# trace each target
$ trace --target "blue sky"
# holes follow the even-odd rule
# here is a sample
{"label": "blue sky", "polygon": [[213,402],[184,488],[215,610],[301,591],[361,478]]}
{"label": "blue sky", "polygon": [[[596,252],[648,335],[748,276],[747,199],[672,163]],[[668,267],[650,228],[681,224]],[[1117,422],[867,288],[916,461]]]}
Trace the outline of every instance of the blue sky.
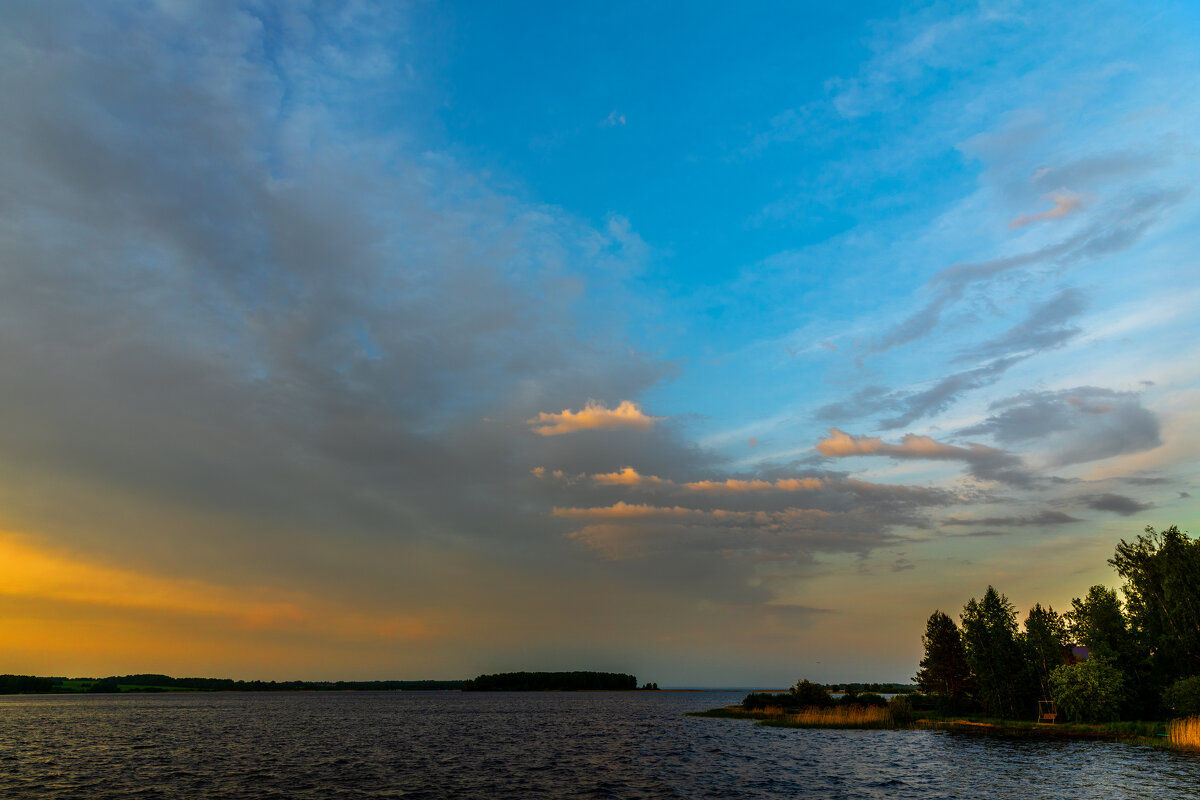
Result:
{"label": "blue sky", "polygon": [[1024,611],[1036,601],[1062,610],[1093,583],[1117,584],[1104,560],[1146,525],[1195,527],[1198,468],[1197,266],[1200,12],[1189,3],[1059,5],[1051,3],[776,5],[162,3],[115,6],[8,2],[0,47],[0,83],[11,110],[0,122],[0,166],[8,192],[0,211],[0,425],[0,538],[11,574],[0,612],[15,672],[90,674],[154,671],[270,678],[456,677],[507,669],[620,669],[663,684],[792,684],[797,678],[906,680],[915,670],[925,618],[936,608],[953,612],[993,583]]}

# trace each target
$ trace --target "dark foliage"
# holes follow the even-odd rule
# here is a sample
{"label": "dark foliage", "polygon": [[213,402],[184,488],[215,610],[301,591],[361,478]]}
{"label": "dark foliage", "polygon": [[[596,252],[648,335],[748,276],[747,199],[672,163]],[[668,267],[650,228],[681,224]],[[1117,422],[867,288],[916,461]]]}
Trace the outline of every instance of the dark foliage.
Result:
{"label": "dark foliage", "polygon": [[49,678],[22,675],[0,674],[0,694],[51,693],[54,689],[53,680]]}
{"label": "dark foliage", "polygon": [[1143,533],[1132,542],[1121,541],[1109,562],[1123,579],[1129,634],[1138,649],[1149,661],[1150,680],[1143,682],[1165,687],[1184,677],[1200,674],[1200,540],[1192,540],[1174,525],[1160,533],[1148,525]]}
{"label": "dark foliage", "polygon": [[1035,604],[1028,614],[1024,623],[1025,631],[1020,640],[1028,672],[1028,683],[1037,685],[1040,691],[1039,699],[1051,698],[1050,675],[1057,667],[1065,665],[1071,660],[1071,650],[1066,621],[1050,607],[1044,608],[1039,604]]}
{"label": "dark foliage", "polygon": [[637,688],[636,677],[628,674],[584,671],[569,672],[523,672],[482,675],[474,679],[463,682],[462,691],[561,691],[600,690],[633,690]]}
{"label": "dark foliage", "polygon": [[939,610],[933,613],[927,622],[926,632],[922,639],[926,654],[914,679],[922,692],[940,697],[942,710],[951,711],[961,704],[961,700],[972,687],[971,672],[958,628],[950,617]]}

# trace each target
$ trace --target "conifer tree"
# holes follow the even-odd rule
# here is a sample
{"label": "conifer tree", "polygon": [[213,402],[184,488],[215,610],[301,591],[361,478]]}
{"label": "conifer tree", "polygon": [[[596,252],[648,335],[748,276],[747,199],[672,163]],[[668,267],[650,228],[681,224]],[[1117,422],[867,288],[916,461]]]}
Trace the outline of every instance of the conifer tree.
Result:
{"label": "conifer tree", "polygon": [[952,619],[937,609],[927,621],[927,630],[922,639],[926,653],[914,678],[922,692],[941,696],[945,705],[952,706],[965,694],[970,684],[970,674],[959,630]]}

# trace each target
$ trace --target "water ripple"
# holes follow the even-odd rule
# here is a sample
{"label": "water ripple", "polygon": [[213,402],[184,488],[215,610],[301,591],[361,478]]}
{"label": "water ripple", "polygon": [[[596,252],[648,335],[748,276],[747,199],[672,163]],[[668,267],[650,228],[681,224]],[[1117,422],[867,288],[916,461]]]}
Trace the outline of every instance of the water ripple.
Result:
{"label": "water ripple", "polygon": [[284,693],[8,697],[0,698],[0,798],[55,800],[123,798],[286,798],[290,800],[337,798],[488,798],[622,799],[761,798],[883,799],[1110,800],[1114,798],[1200,798],[1200,757],[1120,744],[999,739],[942,732],[793,730],[755,727],[743,721],[684,717],[681,713],[736,701],[741,695],[654,693],[608,694]]}

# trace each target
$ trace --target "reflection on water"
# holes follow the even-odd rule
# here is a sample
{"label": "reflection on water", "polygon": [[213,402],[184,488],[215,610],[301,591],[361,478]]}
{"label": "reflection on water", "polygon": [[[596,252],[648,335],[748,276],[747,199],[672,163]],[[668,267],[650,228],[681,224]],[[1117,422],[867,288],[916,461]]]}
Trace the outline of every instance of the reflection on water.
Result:
{"label": "reflection on water", "polygon": [[1020,800],[1076,798],[1200,798],[1200,756],[1108,743],[1011,740],[937,732],[793,730],[755,727],[746,721],[682,717],[681,713],[736,702],[742,695],[703,693],[462,694],[454,693],[327,693],[0,697],[0,798],[15,798],[367,798],[990,798]]}

